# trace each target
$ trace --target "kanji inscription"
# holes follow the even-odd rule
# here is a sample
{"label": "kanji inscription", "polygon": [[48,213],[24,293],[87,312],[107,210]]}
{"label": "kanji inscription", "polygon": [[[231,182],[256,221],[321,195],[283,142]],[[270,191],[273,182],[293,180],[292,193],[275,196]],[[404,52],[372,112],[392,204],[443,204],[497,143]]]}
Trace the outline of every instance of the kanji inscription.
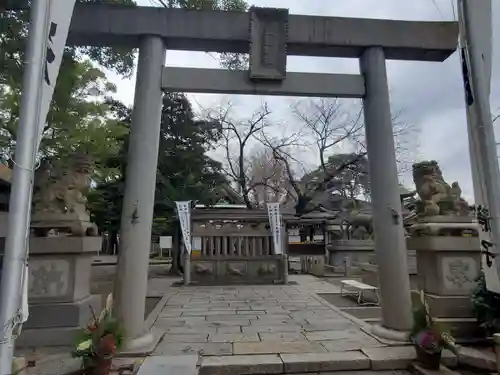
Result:
{"label": "kanji inscription", "polygon": [[254,7],[250,9],[250,35],[251,39],[250,48],[250,53],[249,76],[251,80],[274,81],[283,81],[286,77],[287,44],[288,24],[288,10],[284,9],[264,8]]}

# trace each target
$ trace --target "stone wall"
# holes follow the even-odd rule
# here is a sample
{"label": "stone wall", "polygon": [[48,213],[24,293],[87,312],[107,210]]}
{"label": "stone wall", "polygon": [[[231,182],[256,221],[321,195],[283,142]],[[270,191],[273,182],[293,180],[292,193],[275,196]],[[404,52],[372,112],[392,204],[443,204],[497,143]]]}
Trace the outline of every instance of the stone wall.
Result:
{"label": "stone wall", "polygon": [[360,265],[366,263],[370,263],[374,255],[374,244],[372,240],[336,240],[327,245],[327,253],[328,255],[327,260],[329,265],[332,266],[334,272],[345,273],[347,264],[347,273],[359,273],[361,270]]}
{"label": "stone wall", "polygon": [[[364,263],[360,264],[360,270],[362,277],[362,281],[367,284],[379,287],[378,276],[379,268],[374,259],[372,263]],[[408,270],[410,278],[410,290],[418,290],[418,276],[417,271],[416,250],[408,250]]]}

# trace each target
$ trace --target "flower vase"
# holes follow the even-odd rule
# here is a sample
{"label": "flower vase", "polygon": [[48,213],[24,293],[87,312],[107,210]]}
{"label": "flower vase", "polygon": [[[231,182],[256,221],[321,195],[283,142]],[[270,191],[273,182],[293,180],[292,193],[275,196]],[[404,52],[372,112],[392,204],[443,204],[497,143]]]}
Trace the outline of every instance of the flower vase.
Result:
{"label": "flower vase", "polygon": [[430,370],[439,370],[440,368],[441,359],[442,355],[442,351],[434,353],[430,353],[426,351],[419,346],[415,345],[417,361],[423,368]]}

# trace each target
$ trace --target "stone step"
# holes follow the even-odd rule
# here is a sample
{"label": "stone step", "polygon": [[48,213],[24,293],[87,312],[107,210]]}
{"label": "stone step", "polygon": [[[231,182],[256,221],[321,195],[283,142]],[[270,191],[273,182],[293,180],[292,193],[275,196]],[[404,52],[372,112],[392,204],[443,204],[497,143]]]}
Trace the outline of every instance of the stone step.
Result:
{"label": "stone step", "polygon": [[493,352],[489,352],[485,350],[478,350],[473,348],[467,347],[461,347],[458,357],[459,364],[479,369],[485,371],[496,371],[497,368],[496,363],[496,357]]}
{"label": "stone step", "polygon": [[440,366],[440,370],[431,370],[423,368],[422,366],[416,363],[412,363],[410,370],[413,374],[418,375],[460,375],[459,373],[451,370],[444,366]]}
{"label": "stone step", "polygon": [[[138,375],[157,375],[161,374],[178,375],[227,375],[294,374],[334,372],[339,375],[346,373],[351,375],[362,374],[368,374],[375,370],[378,375],[382,375],[384,371],[388,371],[392,374],[404,375],[411,364],[415,359],[414,347],[408,346],[402,347],[387,347],[364,349],[357,351],[317,353],[239,355],[213,356],[181,355],[175,356],[154,356],[148,357],[138,371]],[[443,355],[443,365],[456,366],[457,358],[446,351]],[[401,372],[393,372],[397,370]]]}

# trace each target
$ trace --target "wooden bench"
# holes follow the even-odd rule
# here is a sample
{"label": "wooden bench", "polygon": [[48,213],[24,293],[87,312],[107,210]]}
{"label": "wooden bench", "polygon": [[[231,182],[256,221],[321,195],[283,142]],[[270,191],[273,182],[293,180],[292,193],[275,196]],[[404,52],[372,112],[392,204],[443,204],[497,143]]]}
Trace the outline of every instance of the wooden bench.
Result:
{"label": "wooden bench", "polygon": [[[341,297],[349,295],[353,295],[357,297],[357,301],[358,305],[379,305],[380,300],[378,291],[377,287],[370,285],[354,280],[341,280],[341,289],[340,293]],[[376,303],[371,302],[365,303],[363,301],[363,291],[373,291],[376,296]],[[344,290],[346,289],[352,289],[350,290]]]}

